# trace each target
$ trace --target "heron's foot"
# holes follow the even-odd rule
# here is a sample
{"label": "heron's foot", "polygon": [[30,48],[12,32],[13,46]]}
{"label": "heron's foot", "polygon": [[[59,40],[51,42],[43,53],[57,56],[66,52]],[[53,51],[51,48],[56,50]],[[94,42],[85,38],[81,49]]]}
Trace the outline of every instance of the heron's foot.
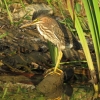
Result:
{"label": "heron's foot", "polygon": [[54,68],[50,68],[52,69],[48,69],[45,74],[45,77],[49,75],[51,75],[55,74],[59,75],[63,74],[63,71],[62,70],[57,68],[55,71]]}

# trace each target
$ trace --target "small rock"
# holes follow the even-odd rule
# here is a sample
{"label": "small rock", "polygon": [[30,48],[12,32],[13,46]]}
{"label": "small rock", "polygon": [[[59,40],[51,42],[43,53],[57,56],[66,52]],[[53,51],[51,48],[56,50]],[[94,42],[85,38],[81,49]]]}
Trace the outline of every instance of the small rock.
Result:
{"label": "small rock", "polygon": [[63,73],[59,73],[61,74],[59,76],[57,73],[53,73],[48,75],[36,86],[38,87],[36,87],[38,91],[42,92],[47,98],[54,98],[61,97],[63,89]]}

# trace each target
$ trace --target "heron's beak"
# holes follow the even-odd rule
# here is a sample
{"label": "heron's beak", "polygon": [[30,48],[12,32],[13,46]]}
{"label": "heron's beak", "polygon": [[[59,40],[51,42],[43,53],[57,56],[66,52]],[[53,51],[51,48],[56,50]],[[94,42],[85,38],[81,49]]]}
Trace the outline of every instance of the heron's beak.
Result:
{"label": "heron's beak", "polygon": [[36,20],[38,19],[34,20],[31,22],[21,26],[20,28],[23,28],[28,27],[34,25],[36,25],[34,24],[38,21]]}
{"label": "heron's beak", "polygon": [[28,23],[26,24],[21,26],[20,28],[23,28],[28,27],[33,25],[33,23]]}

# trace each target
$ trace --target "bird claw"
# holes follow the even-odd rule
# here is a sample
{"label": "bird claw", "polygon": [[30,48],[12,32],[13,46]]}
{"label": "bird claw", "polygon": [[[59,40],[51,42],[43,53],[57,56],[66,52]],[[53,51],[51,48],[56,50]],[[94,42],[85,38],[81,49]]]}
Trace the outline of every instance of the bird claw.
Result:
{"label": "bird claw", "polygon": [[59,75],[60,75],[64,72],[62,70],[57,68],[55,72],[54,69],[55,68],[50,68],[52,69],[48,69],[45,73],[44,77],[48,77],[46,76],[56,74]]}

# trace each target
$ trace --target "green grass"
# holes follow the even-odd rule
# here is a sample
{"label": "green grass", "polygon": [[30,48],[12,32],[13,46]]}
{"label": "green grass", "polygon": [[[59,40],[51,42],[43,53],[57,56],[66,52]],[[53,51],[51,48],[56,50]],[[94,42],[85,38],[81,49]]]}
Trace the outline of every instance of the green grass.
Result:
{"label": "green grass", "polygon": [[13,19],[11,15],[11,12],[10,11],[6,0],[3,0],[5,6],[7,11],[8,17],[9,15],[10,23],[13,24]]}
{"label": "green grass", "polygon": [[19,19],[20,20],[16,22],[16,20],[14,20],[12,16],[12,12],[11,12],[9,7],[15,3],[19,3],[25,11],[25,6],[23,1],[21,0],[18,1],[20,2],[15,2],[12,0],[2,0],[2,2],[0,4],[1,9],[2,7],[1,12],[3,13],[7,13],[11,26],[12,25],[18,26],[19,25],[23,22],[24,19],[29,19],[28,14],[30,12],[26,12],[26,13],[23,17]]}
{"label": "green grass", "polygon": [[[0,90],[0,99],[3,100],[47,100],[45,96],[42,94],[37,92],[37,93],[33,91],[35,90],[25,87],[20,87],[22,86],[15,84],[17,85],[13,84],[12,85],[10,84],[9,86],[9,82],[7,83],[5,84],[7,85],[2,84],[2,85],[0,83],[0,88],[2,87],[3,89],[3,91]],[[74,90],[72,96],[71,95],[70,100],[79,100],[77,99],[81,100],[79,99],[86,100],[88,99],[86,98],[91,98],[93,94],[94,90],[93,92],[93,87],[90,85],[80,85],[76,84],[73,89]],[[64,94],[62,92],[62,98],[63,98],[64,98]],[[63,100],[64,100],[64,99],[61,99]]]}
{"label": "green grass", "polygon": [[3,33],[1,36],[0,34],[0,39],[3,38],[9,34],[10,33],[7,32]]}

